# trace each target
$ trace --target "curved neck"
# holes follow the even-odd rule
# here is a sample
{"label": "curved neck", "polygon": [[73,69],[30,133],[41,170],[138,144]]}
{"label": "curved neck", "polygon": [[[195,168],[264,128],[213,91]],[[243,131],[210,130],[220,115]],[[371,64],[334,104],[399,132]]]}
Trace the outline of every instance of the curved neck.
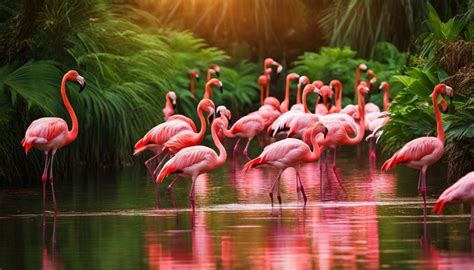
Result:
{"label": "curved neck", "polygon": [[297,91],[296,100],[296,104],[301,104],[301,85],[299,82],[297,85]]}
{"label": "curved neck", "polygon": [[359,122],[359,129],[356,137],[352,138],[348,138],[348,144],[356,144],[360,142],[363,138],[365,134],[365,101],[364,96],[359,92],[361,91],[357,91],[358,93],[358,110],[360,119]]}
{"label": "curved neck", "polygon": [[230,130],[233,128],[229,129],[228,129],[225,127],[221,129],[223,130],[222,131],[225,136],[229,138],[234,138],[235,136]]}
{"label": "curved neck", "polygon": [[356,91],[355,93],[357,96],[357,88],[360,82],[360,69],[358,65],[356,69],[355,75],[354,90]]}
{"label": "curved neck", "polygon": [[384,93],[384,101],[383,99],[384,105],[384,111],[388,111],[390,104],[390,98],[389,100],[390,95],[389,91],[389,87],[390,86],[386,85],[384,87],[385,92]]}
{"label": "curved neck", "polygon": [[193,97],[195,96],[195,83],[193,78],[190,78],[190,90]]}
{"label": "curved neck", "polygon": [[66,84],[68,80],[69,79],[65,77],[67,76],[64,76],[61,85],[61,94],[63,101],[64,104],[67,110],[72,121],[72,129],[68,131],[67,138],[69,142],[73,141],[77,138],[78,132],[78,122],[77,117],[71,105],[67,96],[66,89]]}
{"label": "curved neck", "polygon": [[308,95],[309,91],[303,91],[302,100],[303,105],[304,109],[305,114],[306,113],[310,113],[310,112],[307,106],[307,93]]}
{"label": "curved neck", "polygon": [[337,82],[335,90],[336,98],[336,107],[339,112],[342,108],[342,84]]}
{"label": "curved neck", "polygon": [[284,102],[285,101],[286,101],[288,105],[289,108],[289,99],[290,83],[291,82],[290,78],[286,78],[285,94]]}
{"label": "curved neck", "polygon": [[269,97],[270,95],[270,83],[271,83],[270,79],[270,75],[266,75],[267,77],[266,92],[266,97]]}
{"label": "curved neck", "polygon": [[210,84],[206,84],[204,95],[203,99],[211,99],[212,95],[212,89]]}
{"label": "curved neck", "polygon": [[316,133],[313,129],[310,135],[311,137],[311,142],[313,149],[313,150],[307,158],[307,162],[317,161],[319,159],[320,155],[320,148],[315,137],[316,137]]}
{"label": "curved neck", "polygon": [[197,111],[201,126],[198,135],[199,140],[202,141],[206,132],[206,123],[205,118],[203,114],[202,109],[198,108],[198,110]]}
{"label": "curved neck", "polygon": [[438,135],[437,137],[443,144],[444,146],[445,138],[444,131],[443,129],[440,111],[438,105],[438,94],[439,94],[437,89],[436,88],[433,92],[432,97],[432,101],[435,114],[436,121],[437,127],[437,131]]}
{"label": "curved neck", "polygon": [[170,108],[173,113],[174,113],[174,111],[171,100],[170,99],[168,93],[166,96],[166,105],[165,105],[169,110]]}
{"label": "curved neck", "polygon": [[[222,144],[219,139],[218,133],[218,129],[217,125],[214,125],[211,130],[211,133],[214,144],[215,144],[219,151],[219,153],[216,166],[219,166],[225,163],[227,156],[226,150],[224,146]],[[225,128],[222,129],[225,130]]]}

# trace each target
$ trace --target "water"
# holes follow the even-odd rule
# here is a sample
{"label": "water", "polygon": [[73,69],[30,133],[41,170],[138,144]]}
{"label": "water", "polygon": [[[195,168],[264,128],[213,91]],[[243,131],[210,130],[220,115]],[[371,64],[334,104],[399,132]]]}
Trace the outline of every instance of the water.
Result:
{"label": "water", "polygon": [[[61,213],[57,218],[49,211],[41,215],[41,184],[25,189],[5,189],[0,191],[0,269],[43,269],[140,268],[259,268],[313,269],[348,268],[465,268],[474,264],[469,231],[469,210],[450,205],[441,217],[428,212],[427,222],[423,223],[421,198],[417,191],[418,172],[401,166],[390,173],[380,173],[381,156],[377,168],[369,165],[366,145],[342,148],[338,152],[338,170],[348,194],[342,191],[332,175],[323,184],[322,198],[320,192],[318,164],[308,164],[302,168],[302,179],[308,198],[308,205],[304,208],[301,200],[296,196],[295,172],[291,168],[283,174],[281,185],[283,205],[271,207],[268,189],[277,172],[271,168],[258,168],[245,174],[241,172],[242,161],[234,167],[232,162],[210,174],[198,179],[196,189],[196,213],[190,211],[188,196],[190,181],[184,178],[176,184],[174,193],[179,208],[173,208],[171,198],[164,192],[171,179],[166,179],[161,188],[161,209],[155,209],[154,187],[142,166],[127,168],[118,173],[102,172],[84,172],[71,179],[58,178],[56,184],[58,205]],[[427,180],[430,210],[436,198],[447,185],[443,167],[429,169]]]}

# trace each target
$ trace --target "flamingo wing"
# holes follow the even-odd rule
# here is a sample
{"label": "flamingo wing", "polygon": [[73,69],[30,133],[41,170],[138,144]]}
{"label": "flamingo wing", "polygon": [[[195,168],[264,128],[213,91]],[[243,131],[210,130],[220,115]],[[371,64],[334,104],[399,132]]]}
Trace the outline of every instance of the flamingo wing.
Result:
{"label": "flamingo wing", "polygon": [[180,150],[184,148],[196,145],[200,143],[202,141],[198,141],[198,137],[197,137],[195,132],[188,130],[179,133],[172,137],[166,142],[164,144],[164,148],[171,152],[172,153],[176,153]]}
{"label": "flamingo wing", "polygon": [[388,160],[382,165],[382,170],[386,171],[394,168],[397,164],[402,163],[413,161],[419,161],[425,157],[433,153],[438,150],[440,146],[443,148],[443,145],[441,141],[434,137],[421,137],[413,140],[409,142],[398,151]]}
{"label": "flamingo wing", "polygon": [[235,122],[230,131],[234,134],[241,133],[247,134],[250,131],[254,131],[258,133],[262,131],[264,127],[264,122],[261,116],[257,114],[252,114],[243,117],[236,122]]}
{"label": "flamingo wing", "polygon": [[[37,146],[42,144],[46,144],[63,135],[68,132],[68,125],[63,119],[54,117],[44,117],[36,120],[32,122],[28,128],[22,141],[22,145],[25,149],[27,154],[32,147]],[[58,148],[63,147],[66,142],[64,137],[63,141],[58,143],[53,147]]]}
{"label": "flamingo wing", "polygon": [[188,124],[192,129],[195,132],[197,132],[197,129],[195,124],[193,120],[188,117],[185,116],[180,114],[170,115],[167,121],[179,120],[184,122]]}
{"label": "flamingo wing", "polygon": [[170,174],[175,173],[197,173],[197,174],[205,172],[207,168],[211,168],[213,161],[217,159],[217,154],[210,148],[203,146],[192,146],[183,149],[165,163],[157,178],[158,183],[162,182],[165,177]]}

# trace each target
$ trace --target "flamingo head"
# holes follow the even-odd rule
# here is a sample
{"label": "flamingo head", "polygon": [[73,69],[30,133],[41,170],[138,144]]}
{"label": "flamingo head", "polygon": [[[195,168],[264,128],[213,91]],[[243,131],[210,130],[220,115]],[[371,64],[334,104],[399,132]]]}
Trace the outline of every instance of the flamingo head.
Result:
{"label": "flamingo head", "polygon": [[454,110],[454,106],[452,104],[452,100],[454,96],[454,92],[453,88],[447,85],[442,83],[443,84],[439,84],[435,87],[435,91],[437,91],[441,94],[444,95],[448,95],[450,99],[450,103],[449,107],[444,99],[441,99],[441,104],[443,113],[445,113],[449,110],[450,105],[451,106]]}
{"label": "flamingo head", "polygon": [[222,82],[218,79],[216,78],[212,78],[214,79],[210,79],[206,84],[206,87],[213,85],[217,87],[219,87],[220,92],[223,93],[223,86]]}
{"label": "flamingo head", "polygon": [[216,64],[213,64],[211,67],[211,68],[212,69],[218,78],[220,75],[220,66]]}
{"label": "flamingo head", "polygon": [[388,82],[384,81],[380,84],[380,85],[378,89],[379,89],[379,93],[382,89],[387,90],[388,90],[389,84],[388,86]]}
{"label": "flamingo head", "polygon": [[86,85],[85,79],[81,76],[79,74],[76,70],[69,70],[65,75],[66,79],[78,84],[80,88],[79,89],[79,93],[81,93],[84,89]]}
{"label": "flamingo head", "polygon": [[264,86],[268,83],[268,79],[266,75],[260,75],[258,79],[258,83],[260,86]]}
{"label": "flamingo head", "polygon": [[359,85],[357,89],[361,95],[365,95],[369,93],[370,91],[370,90],[366,84],[365,85],[363,83],[359,84]]}
{"label": "flamingo head", "polygon": [[378,94],[379,92],[380,94],[380,92],[379,88],[374,89],[374,87],[377,81],[376,77],[372,77],[374,78],[371,78],[369,82],[369,86],[371,90],[372,92],[372,90],[376,90]]}
{"label": "flamingo head", "polygon": [[367,72],[367,76],[370,78],[375,78],[375,76],[376,76],[374,71],[372,69],[368,69]]}
{"label": "flamingo head", "polygon": [[362,72],[366,72],[368,69],[367,65],[363,63],[362,63],[358,65],[359,70],[364,71]]}
{"label": "flamingo head", "polygon": [[342,83],[338,80],[332,80],[329,85],[330,89],[333,91],[335,90],[335,88],[342,86]]}
{"label": "flamingo head", "polygon": [[321,87],[325,84],[323,82],[319,80],[316,80],[312,82],[313,85],[318,88],[323,88]]}
{"label": "flamingo head", "polygon": [[318,120],[313,126],[311,136],[313,137],[318,134],[321,133],[323,133],[325,139],[328,132],[328,130],[326,126],[320,122]]}
{"label": "flamingo head", "polygon": [[196,79],[196,81],[199,81],[199,74],[197,70],[191,70],[189,73],[190,80],[191,79]]}
{"label": "flamingo head", "polygon": [[299,86],[302,87],[306,85],[310,84],[310,81],[308,77],[306,76],[301,76],[299,79]]}
{"label": "flamingo head", "polygon": [[231,114],[230,110],[228,110],[225,106],[221,105],[217,107],[216,112],[216,118],[221,118],[219,117],[224,116],[229,120],[231,120]]}
{"label": "flamingo head", "polygon": [[175,92],[173,91],[169,91],[167,94],[170,99],[172,103],[173,108],[175,109],[176,107],[176,103],[177,97]]}
{"label": "flamingo head", "polygon": [[287,80],[291,81],[299,79],[300,76],[296,73],[291,73],[287,75]]}
{"label": "flamingo head", "polygon": [[198,107],[198,111],[208,112],[208,124],[210,123],[209,119],[212,115],[215,119],[215,105],[212,100],[208,99],[203,99],[199,102]]}

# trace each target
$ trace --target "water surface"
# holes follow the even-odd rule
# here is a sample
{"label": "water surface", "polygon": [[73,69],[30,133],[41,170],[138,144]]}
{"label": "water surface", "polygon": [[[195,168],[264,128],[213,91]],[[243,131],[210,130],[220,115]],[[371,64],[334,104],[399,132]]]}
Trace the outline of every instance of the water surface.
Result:
{"label": "water surface", "polygon": [[[338,171],[347,194],[338,185],[328,166],[322,190],[320,188],[318,163],[303,166],[301,174],[308,200],[306,207],[296,193],[295,171],[289,168],[284,174],[281,182],[282,206],[271,207],[268,189],[278,171],[271,168],[254,169],[247,173],[240,171],[244,161],[229,162],[223,167],[198,179],[196,186],[196,213],[192,213],[189,207],[188,194],[191,180],[183,179],[176,184],[174,193],[179,208],[174,208],[166,190],[171,178],[160,186],[161,208],[155,209],[154,187],[141,164],[115,173],[106,170],[98,172],[81,172],[70,179],[58,178],[55,186],[60,213],[55,219],[51,211],[41,214],[41,184],[21,189],[4,189],[0,191],[0,269],[43,269],[140,268],[258,268],[294,269],[367,268],[466,268],[474,264],[469,231],[469,210],[458,206],[449,206],[443,216],[429,214],[424,224],[422,214],[422,200],[417,191],[417,171],[400,167],[389,173],[381,173],[379,169],[384,157],[380,157],[377,166],[370,165],[366,145],[338,149]],[[436,198],[447,185],[443,165],[429,169],[427,180],[430,210]],[[259,149],[252,149],[252,156],[258,154]]]}

